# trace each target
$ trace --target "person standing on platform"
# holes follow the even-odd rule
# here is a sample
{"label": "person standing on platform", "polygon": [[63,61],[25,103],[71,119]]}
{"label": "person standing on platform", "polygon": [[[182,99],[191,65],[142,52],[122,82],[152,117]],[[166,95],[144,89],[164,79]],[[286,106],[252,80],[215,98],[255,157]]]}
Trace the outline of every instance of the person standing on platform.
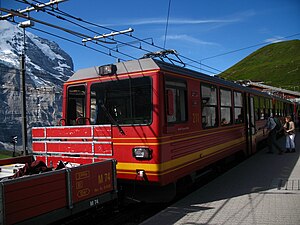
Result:
{"label": "person standing on platform", "polygon": [[285,116],[285,123],[283,127],[284,127],[284,132],[286,136],[286,153],[293,152],[295,152],[295,125],[291,118],[291,116],[287,116],[286,118]]}
{"label": "person standing on platform", "polygon": [[274,153],[273,148],[273,147],[277,148],[279,154],[281,155],[283,152],[283,151],[280,147],[277,142],[277,136],[276,138],[277,133],[276,124],[275,120],[272,115],[267,119],[267,121],[264,127],[261,128],[267,128],[268,134],[268,136],[267,140],[269,151],[266,153]]}

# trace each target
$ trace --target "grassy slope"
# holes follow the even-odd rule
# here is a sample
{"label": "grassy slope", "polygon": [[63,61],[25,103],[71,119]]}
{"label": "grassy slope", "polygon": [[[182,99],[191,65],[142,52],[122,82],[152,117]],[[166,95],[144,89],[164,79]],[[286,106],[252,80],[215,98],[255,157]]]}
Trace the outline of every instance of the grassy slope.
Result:
{"label": "grassy slope", "polygon": [[295,40],[291,41],[288,41],[271,44],[260,49],[254,52],[244,59],[235,65],[224,72],[219,75],[225,79],[232,80],[241,80],[264,81],[266,84],[287,89],[294,90],[294,86],[300,86],[300,40]]}
{"label": "grassy slope", "polygon": [[12,156],[12,151],[2,150],[0,150],[0,159],[7,158],[13,157]]}

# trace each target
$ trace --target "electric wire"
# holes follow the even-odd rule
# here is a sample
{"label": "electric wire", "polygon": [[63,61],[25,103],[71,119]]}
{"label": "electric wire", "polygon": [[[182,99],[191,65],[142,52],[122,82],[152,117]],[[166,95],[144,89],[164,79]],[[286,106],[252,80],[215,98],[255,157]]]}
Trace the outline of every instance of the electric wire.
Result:
{"label": "electric wire", "polygon": [[300,33],[296,33],[296,34],[291,35],[280,38],[275,38],[274,40],[261,43],[249,46],[234,50],[219,54],[214,56],[203,58],[200,60],[205,60],[214,58],[222,56],[233,53],[240,51],[246,50],[251,48],[260,46],[272,43],[274,43],[274,41],[279,41],[283,39],[287,39],[292,37],[300,35]]}
{"label": "electric wire", "polygon": [[[121,58],[108,53],[92,47],[84,45],[82,45],[82,43],[77,42],[68,38],[60,36],[61,35],[57,35],[35,27],[30,27],[29,29],[35,30],[39,32],[44,33],[51,36],[64,40],[69,42],[80,46],[85,47],[92,50],[97,52],[114,58],[118,60],[125,61],[127,60]],[[18,24],[17,22],[13,22],[13,23]]]}
{"label": "electric wire", "polygon": [[[182,55],[179,56],[193,63],[199,64],[200,68],[187,63],[185,64],[188,66],[202,70],[208,72],[208,71],[201,67],[203,66],[218,72],[225,72],[220,70],[202,63],[201,61],[230,54],[240,51],[255,47],[262,45],[265,45],[273,42],[266,42],[254,45],[227,52],[213,56],[204,58],[198,61]],[[117,32],[118,31],[95,23],[84,20],[82,18],[74,16],[70,14],[59,9],[58,7],[56,8],[51,7],[51,9],[46,8],[44,9],[48,11],[50,10],[58,14],[66,16],[75,20],[77,20],[86,24],[94,26],[100,28],[115,32]],[[142,43],[144,43],[152,46],[162,50],[167,50],[164,48],[154,44],[153,41],[150,43],[133,35],[123,34],[124,35],[129,36],[134,39]],[[149,52],[151,51],[149,51],[140,47],[133,46],[123,42],[117,41],[123,44],[132,47],[137,48],[144,51]],[[26,0],[14,0],[16,1],[31,5],[34,5]],[[279,40],[288,38],[299,35],[300,33],[296,33],[298,34],[291,35],[281,38],[277,39]],[[42,4],[44,3],[37,0],[33,0],[33,1]],[[209,71],[209,73],[213,73],[214,74],[213,72]]]}
{"label": "electric wire", "polygon": [[[190,64],[186,63],[186,65],[196,69],[211,73],[211,74],[215,74],[215,72],[210,71],[203,68],[201,68],[201,66],[208,67],[206,68],[212,69],[218,72],[224,72],[220,70],[207,65],[199,62],[193,59],[187,57],[180,54],[181,57],[191,62],[196,63],[200,65],[200,67],[194,66]],[[118,30],[111,29],[111,28],[96,24],[95,23],[84,20],[82,18],[76,17],[65,12],[59,9],[54,10],[57,11],[66,16],[77,20],[87,24],[92,25],[99,28],[106,29],[113,32],[115,32]],[[124,35],[129,36],[137,40],[138,41],[157,48],[161,50],[166,50],[165,47],[161,47],[157,45],[154,44],[153,41],[150,43],[146,41],[144,40],[146,39],[141,39],[133,35],[123,34]],[[121,44],[136,48],[143,50],[149,53],[151,53],[151,51],[149,51],[140,47],[138,47],[116,40],[116,41],[121,43]],[[36,0],[33,0],[33,1],[42,3]]]}
{"label": "electric wire", "polygon": [[[108,30],[113,32],[117,32],[117,30],[94,23],[72,15],[59,9],[58,7],[54,9],[52,6],[51,9],[45,8],[44,12],[47,11],[51,10],[53,12],[66,16],[75,20],[77,20],[86,24],[94,26],[100,28]],[[196,63],[200,65],[200,67],[198,67],[194,66],[190,64],[186,63],[187,66],[195,68],[199,70],[204,70],[202,71],[208,72],[212,74],[215,74],[215,72],[212,72],[201,67],[202,66],[212,69],[219,72],[223,72],[219,70],[202,63],[197,62],[197,61],[187,57],[180,55],[182,57],[194,63]],[[137,40],[142,43],[155,47],[161,50],[166,50],[165,48],[158,46],[153,43],[153,41],[150,43],[146,41],[144,40],[146,39],[141,39],[133,35],[123,34],[124,35],[128,36]],[[124,45],[138,49],[150,53],[152,52],[141,47],[137,47],[133,45],[131,45],[127,43],[116,40],[118,42]],[[16,1],[26,3],[32,6],[34,6],[34,4],[30,3],[26,0],[14,0]],[[37,0],[33,0],[33,1],[42,4],[44,3]],[[76,23],[72,21],[69,20],[67,21],[76,25]],[[96,31],[93,32],[97,33]]]}
{"label": "electric wire", "polygon": [[50,35],[63,40],[68,41],[75,44],[80,46],[85,47],[92,50],[100,53],[114,58],[118,60],[125,61],[126,61],[125,59],[121,59],[120,57],[115,56],[111,54],[100,50],[86,45],[82,45],[82,43],[77,42],[67,38],[51,33],[37,28],[31,27],[30,29],[36,30],[43,33]]}
{"label": "electric wire", "polygon": [[[61,30],[77,37],[83,38],[88,36],[87,35],[71,30],[57,26],[58,25],[50,24],[50,23],[35,19],[35,18],[28,16],[27,16],[16,11],[9,10],[5,9],[0,9],[6,12],[14,14],[16,16],[31,20],[44,25],[49,26],[53,28]],[[106,46],[99,43],[94,43],[96,44],[109,50],[109,51],[113,51],[132,59],[138,59],[134,57],[125,53],[112,49],[114,48],[109,48]],[[83,46],[82,43],[81,45]],[[109,53],[108,55],[110,55]]]}
{"label": "electric wire", "polygon": [[164,49],[166,45],[167,34],[169,21],[170,12],[171,0],[169,0],[168,8],[167,17],[166,26],[165,30],[164,45]]}
{"label": "electric wire", "polygon": [[[84,20],[82,18],[76,17],[65,12],[59,9],[55,9],[55,11],[59,11],[59,14],[69,17],[87,24],[90,25],[92,25],[96,27],[108,30],[114,32],[118,31],[101,25],[95,24],[95,23]],[[154,44],[152,40],[151,44],[143,39],[138,38],[133,35],[123,34],[124,35],[129,36],[135,39],[140,42],[147,44],[162,50],[166,50],[166,49],[161,47]],[[207,68],[215,70],[219,72],[223,72],[219,70],[202,63],[197,62],[197,61],[187,57],[180,55],[182,57],[192,62],[197,63],[201,66],[207,67]],[[114,40],[126,46],[132,47],[137,49],[142,50],[146,52],[150,53],[152,52],[143,48],[139,47],[123,42],[119,40]],[[190,64],[185,64],[188,66],[195,68],[199,70],[202,70],[211,74],[215,74],[215,72],[210,71],[200,67],[195,66]],[[78,24],[74,22],[69,20],[67,21],[75,25]],[[35,0],[33,1],[37,2],[42,3],[40,2]],[[50,9],[46,9],[46,11],[48,10]]]}
{"label": "electric wire", "polygon": [[[71,23],[72,24],[80,27],[96,34],[100,35],[100,33],[98,32],[83,26],[82,25],[75,22],[67,19],[61,16],[58,16],[51,12],[47,12],[49,11],[47,9],[43,9],[42,12],[45,12],[52,16],[56,17],[58,19],[64,20]],[[109,50],[109,51],[113,51],[128,57],[129,58],[133,59],[137,59],[137,58],[127,54],[114,49],[115,48],[110,48],[95,41],[93,43],[98,45]],[[79,37],[88,37],[88,36],[77,32],[71,33],[70,30],[65,29],[68,31],[65,31]],[[126,43],[121,41],[116,41],[118,42],[125,45],[141,50],[140,48],[133,45],[130,45]],[[39,9],[37,6],[25,0],[23,0],[24,2],[18,0],[14,0],[16,1],[24,3],[25,2],[31,6],[33,7],[37,7],[37,9]],[[70,17],[75,18],[80,21],[82,21],[83,20],[68,14],[64,14],[67,15]],[[36,1],[35,2],[41,3],[43,2]],[[149,52],[151,52],[144,49],[142,49],[143,50]],[[107,42],[104,42],[100,40],[100,42],[107,43]],[[111,43],[108,42],[110,45]],[[53,11],[52,8],[51,11]],[[106,38],[109,39],[111,38]],[[115,32],[117,32],[116,30]]]}

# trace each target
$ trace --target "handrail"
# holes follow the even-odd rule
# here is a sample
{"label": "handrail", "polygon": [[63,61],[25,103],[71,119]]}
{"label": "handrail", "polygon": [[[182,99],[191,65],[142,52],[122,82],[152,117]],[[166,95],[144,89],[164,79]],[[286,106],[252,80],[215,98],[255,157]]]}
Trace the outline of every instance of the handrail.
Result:
{"label": "handrail", "polygon": [[[65,118],[61,118],[58,122],[58,124],[56,125],[65,126],[66,124],[66,119]],[[64,124],[62,124],[62,121],[64,121]]]}
{"label": "handrail", "polygon": [[84,120],[83,124],[84,123],[85,125],[85,120],[89,121],[88,122],[88,126],[91,122],[90,123],[90,118],[84,117],[77,117],[76,120],[76,125],[78,125],[80,120]]}

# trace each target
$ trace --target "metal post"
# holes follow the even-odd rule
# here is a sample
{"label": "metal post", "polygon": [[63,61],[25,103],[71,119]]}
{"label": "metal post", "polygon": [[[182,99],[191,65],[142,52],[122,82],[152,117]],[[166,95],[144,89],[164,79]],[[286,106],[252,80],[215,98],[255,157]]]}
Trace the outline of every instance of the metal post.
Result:
{"label": "metal post", "polygon": [[13,151],[13,157],[17,156],[16,155],[16,148],[15,148],[17,141],[17,136],[12,136],[12,138],[11,143],[12,143],[14,148]]}
{"label": "metal post", "polygon": [[27,144],[27,129],[26,110],[26,95],[25,76],[25,72],[26,74],[25,67],[25,47],[26,49],[25,40],[25,27],[23,27],[23,51],[21,55],[20,66],[21,76],[20,76],[21,96],[22,118],[22,137],[23,153],[24,155],[28,155]]}
{"label": "metal post", "polygon": [[26,88],[25,83],[26,77],[25,79],[26,70],[25,59],[26,45],[26,41],[25,28],[31,27],[35,25],[34,24],[32,21],[23,21],[25,22],[21,22],[19,25],[20,28],[23,28],[23,50],[21,55],[20,64],[20,72],[21,70],[20,79],[20,84],[21,88],[20,89],[21,93],[21,97],[22,117],[22,137],[23,153],[24,155],[28,155],[27,144],[27,129],[26,110]]}
{"label": "metal post", "polygon": [[13,143],[14,148],[13,151],[13,157],[17,156],[16,155],[16,153],[15,149],[16,151],[15,147],[16,143]]}

